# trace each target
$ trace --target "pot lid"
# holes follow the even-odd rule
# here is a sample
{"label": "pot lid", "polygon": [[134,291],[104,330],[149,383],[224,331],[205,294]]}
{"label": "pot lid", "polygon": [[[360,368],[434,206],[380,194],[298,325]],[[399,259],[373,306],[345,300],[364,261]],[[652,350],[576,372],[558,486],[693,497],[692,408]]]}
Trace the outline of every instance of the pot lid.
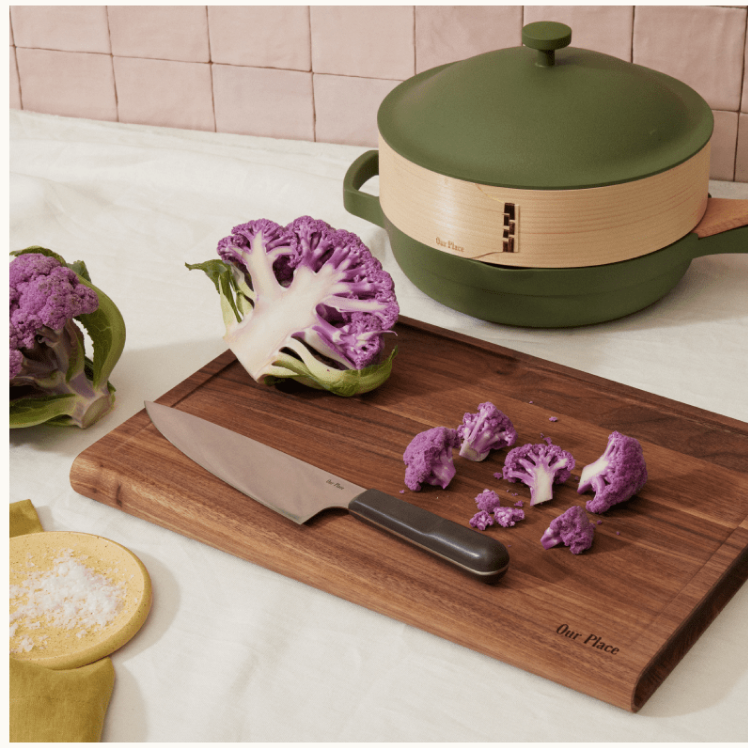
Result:
{"label": "pot lid", "polygon": [[540,189],[575,189],[627,182],[665,171],[692,157],[709,142],[714,124],[711,109],[701,96],[683,82],[659,72],[604,54],[570,46],[571,28],[555,22],[538,22],[523,27],[523,46],[495,51],[427,70],[403,82],[384,99],[377,114],[380,135],[400,156],[429,170],[465,181],[515,188]]}

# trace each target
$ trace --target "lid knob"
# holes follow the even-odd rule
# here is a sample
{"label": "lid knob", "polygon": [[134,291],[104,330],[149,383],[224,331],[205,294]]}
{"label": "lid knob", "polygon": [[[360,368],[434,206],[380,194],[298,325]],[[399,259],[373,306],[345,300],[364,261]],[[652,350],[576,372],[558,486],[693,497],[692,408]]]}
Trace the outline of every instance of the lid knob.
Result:
{"label": "lid knob", "polygon": [[524,45],[539,52],[536,64],[543,67],[555,65],[555,50],[563,48],[571,43],[572,31],[570,27],[562,23],[546,21],[541,21],[525,25],[522,31],[522,41]]}

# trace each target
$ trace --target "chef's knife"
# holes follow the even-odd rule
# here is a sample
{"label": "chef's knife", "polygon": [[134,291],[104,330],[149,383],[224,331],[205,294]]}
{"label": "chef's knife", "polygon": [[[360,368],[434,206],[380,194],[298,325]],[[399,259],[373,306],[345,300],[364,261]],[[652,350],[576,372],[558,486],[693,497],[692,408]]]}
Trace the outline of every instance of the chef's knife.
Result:
{"label": "chef's knife", "polygon": [[191,414],[152,402],[146,402],[145,407],[152,422],[165,438],[192,460],[237,490],[300,525],[327,508],[342,507],[358,518],[435,555],[481,581],[492,583],[502,577],[508,568],[509,556],[505,547],[493,538],[443,518],[409,503],[373,489],[367,490],[333,474],[259,442]]}

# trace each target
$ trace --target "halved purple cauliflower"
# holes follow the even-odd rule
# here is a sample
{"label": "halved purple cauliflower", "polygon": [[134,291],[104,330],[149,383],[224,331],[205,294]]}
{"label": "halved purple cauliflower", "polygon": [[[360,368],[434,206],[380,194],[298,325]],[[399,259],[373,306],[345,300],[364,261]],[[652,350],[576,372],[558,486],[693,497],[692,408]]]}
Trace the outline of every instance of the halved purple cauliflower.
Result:
{"label": "halved purple cauliflower", "polygon": [[238,225],[218,243],[217,251],[220,258],[186,267],[205,271],[220,294],[227,343],[254,381],[268,383],[287,378],[343,396],[360,394],[378,387],[390,376],[393,354],[384,356],[384,335],[391,332],[400,314],[392,278],[355,233],[335,229],[325,222],[303,215],[284,227],[265,218]]}

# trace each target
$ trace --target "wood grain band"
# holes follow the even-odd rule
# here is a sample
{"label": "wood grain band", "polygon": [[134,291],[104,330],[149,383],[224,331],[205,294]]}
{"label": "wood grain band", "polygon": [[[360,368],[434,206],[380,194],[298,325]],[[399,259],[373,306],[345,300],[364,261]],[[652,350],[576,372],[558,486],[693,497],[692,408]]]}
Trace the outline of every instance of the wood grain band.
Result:
{"label": "wood grain band", "polygon": [[529,190],[482,185],[445,176],[416,165],[393,151],[380,136],[379,148],[380,198],[383,213],[402,232],[427,246],[453,254],[501,265],[539,267],[574,267],[598,265],[630,259],[661,249],[688,234],[701,220],[707,205],[710,156],[710,143],[690,159],[667,171],[636,181],[601,187],[573,190]]}

